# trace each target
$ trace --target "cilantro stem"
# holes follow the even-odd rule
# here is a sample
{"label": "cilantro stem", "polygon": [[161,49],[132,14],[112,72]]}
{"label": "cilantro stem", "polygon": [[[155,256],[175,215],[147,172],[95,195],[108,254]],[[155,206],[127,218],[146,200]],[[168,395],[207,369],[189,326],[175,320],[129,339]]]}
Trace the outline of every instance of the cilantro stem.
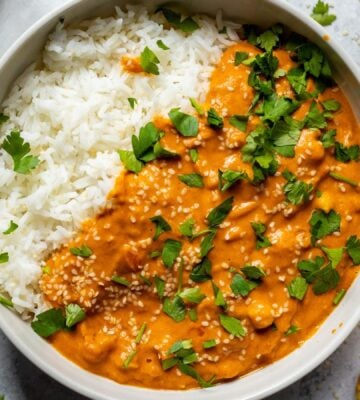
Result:
{"label": "cilantro stem", "polygon": [[333,305],[338,305],[345,295],[346,293],[346,289],[343,288],[339,290],[336,294],[333,300]]}
{"label": "cilantro stem", "polygon": [[177,294],[178,294],[182,291],[183,281],[183,270],[184,262],[182,258],[179,266],[178,275],[178,287]]}
{"label": "cilantro stem", "polygon": [[147,327],[147,324],[145,323],[143,323],[135,339],[135,343],[138,344],[140,343]]}
{"label": "cilantro stem", "polygon": [[339,174],[332,172],[331,173],[330,171],[329,176],[336,180],[341,181],[345,183],[347,183],[355,187],[357,187],[360,185],[357,182],[351,179]]}
{"label": "cilantro stem", "polygon": [[137,352],[136,350],[133,350],[128,356],[125,360],[123,364],[123,366],[126,370],[127,369],[134,358],[136,356]]}

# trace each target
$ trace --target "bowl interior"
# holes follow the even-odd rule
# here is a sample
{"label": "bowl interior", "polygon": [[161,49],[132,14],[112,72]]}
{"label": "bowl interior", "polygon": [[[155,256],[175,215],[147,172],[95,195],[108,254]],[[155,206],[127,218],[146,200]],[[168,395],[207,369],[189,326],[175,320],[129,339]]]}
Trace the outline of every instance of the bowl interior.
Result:
{"label": "bowl interior", "polygon": [[[170,395],[173,400],[218,400],[220,395],[226,400],[237,399],[247,400],[261,399],[295,381],[314,368],[335,350],[352,330],[360,318],[360,311],[356,294],[360,289],[360,279],[356,280],[343,300],[320,328],[317,333],[300,348],[285,358],[261,370],[252,373],[240,379],[206,390],[193,390],[185,392],[167,391],[157,391],[119,385],[101,377],[90,374],[65,359],[46,342],[37,336],[28,325],[10,311],[0,308],[0,327],[14,344],[32,361],[51,376],[73,389],[93,399],[109,400],[117,398],[127,400],[143,399],[152,400],[168,400]],[[359,73],[356,66],[332,39],[326,41],[322,38],[325,33],[324,29],[298,11],[294,12],[290,6],[277,0],[237,0],[199,0],[195,2],[185,0],[180,2],[191,12],[200,12],[213,15],[219,8],[223,9],[225,17],[243,22],[266,26],[279,22],[302,34],[322,47],[328,56],[334,68],[336,80],[348,96],[356,115],[360,118],[360,84]],[[35,61],[45,42],[48,33],[54,28],[60,17],[65,17],[65,23],[87,18],[112,14],[115,5],[123,5],[129,2],[117,0],[76,0],[43,18],[21,38],[15,44],[0,61],[0,104],[14,80],[21,74],[28,65]],[[162,1],[151,0],[146,2],[149,7],[154,7]],[[139,0],[131,3],[141,3]]]}

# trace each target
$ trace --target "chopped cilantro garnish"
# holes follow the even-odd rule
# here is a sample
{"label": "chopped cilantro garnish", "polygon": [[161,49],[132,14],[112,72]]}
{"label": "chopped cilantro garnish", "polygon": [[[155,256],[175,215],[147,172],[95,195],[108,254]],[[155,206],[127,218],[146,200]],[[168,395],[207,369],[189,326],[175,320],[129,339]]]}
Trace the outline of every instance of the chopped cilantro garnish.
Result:
{"label": "chopped cilantro garnish", "polygon": [[211,263],[207,257],[204,257],[201,262],[194,267],[190,274],[190,276],[191,280],[198,283],[207,281],[211,279],[212,278],[211,273]]}
{"label": "chopped cilantro garnish", "polygon": [[326,131],[321,137],[320,139],[322,143],[324,148],[329,148],[335,145],[335,141],[336,131],[335,129],[331,129],[331,130]]}
{"label": "chopped cilantro garnish", "polygon": [[312,11],[311,17],[320,24],[324,26],[330,25],[336,19],[336,15],[332,14],[329,14],[329,4],[326,3],[320,0],[318,0]]}
{"label": "chopped cilantro garnish", "polygon": [[9,226],[3,233],[4,235],[8,235],[14,232],[18,227],[18,226],[15,222],[11,220]]}
{"label": "chopped cilantro garnish", "polygon": [[300,137],[301,131],[303,127],[303,122],[295,120],[289,116],[285,116],[284,119],[281,119],[275,123],[271,129],[271,138],[275,151],[279,154],[285,157],[294,157],[295,153],[294,149]]}
{"label": "chopped cilantro garnish", "polygon": [[30,174],[31,170],[37,167],[40,162],[39,158],[36,156],[29,155],[30,151],[30,144],[24,141],[24,140],[20,135],[20,131],[12,131],[5,139],[2,144],[2,148],[10,155],[13,161],[13,170],[18,173],[23,174]]}
{"label": "chopped cilantro garnish", "polygon": [[360,265],[360,239],[358,239],[356,235],[351,235],[347,240],[346,245],[346,249],[349,256],[352,260],[355,266],[356,265]]}
{"label": "chopped cilantro garnish", "polygon": [[225,314],[220,314],[219,319],[220,317],[220,323],[225,330],[236,337],[242,337],[246,336],[247,333],[240,320],[234,317],[229,316]]}
{"label": "chopped cilantro garnish", "polygon": [[160,61],[156,55],[150,48],[146,46],[142,52],[140,56],[140,64],[144,71],[155,75],[159,75],[159,70],[158,65]]}
{"label": "chopped cilantro garnish", "polygon": [[248,121],[249,117],[245,115],[234,115],[230,117],[229,122],[231,125],[243,132],[246,132],[247,126]]}
{"label": "chopped cilantro garnish", "polygon": [[169,47],[161,40],[157,40],[157,43],[156,41],[157,46],[163,50],[169,50]]}
{"label": "chopped cilantro garnish", "polygon": [[179,295],[182,299],[190,303],[192,303],[199,304],[206,296],[200,291],[199,287],[194,287],[192,288],[187,288],[182,291]]}
{"label": "chopped cilantro garnish", "polygon": [[335,305],[335,306],[339,304],[345,295],[346,293],[346,289],[342,288],[335,294],[335,295],[333,299],[333,305]]}
{"label": "chopped cilantro garnish", "polygon": [[79,257],[86,258],[90,257],[93,253],[93,252],[90,247],[87,246],[87,245],[83,245],[79,247],[71,247],[70,249],[70,253],[74,255]]}
{"label": "chopped cilantro garnish", "polygon": [[13,302],[11,300],[0,295],[0,304],[6,307],[11,308],[13,307]]}
{"label": "chopped cilantro garnish", "polygon": [[190,217],[181,224],[180,223],[179,229],[180,233],[185,236],[191,239],[192,239],[194,235],[195,221],[192,217]]}
{"label": "chopped cilantro garnish", "polygon": [[297,180],[295,175],[289,171],[285,170],[282,175],[288,182],[283,186],[283,190],[287,200],[291,203],[295,205],[300,205],[298,204],[306,203],[309,199],[313,189],[313,185],[300,180]]}
{"label": "chopped cilantro garnish", "polygon": [[321,104],[326,111],[330,111],[334,112],[338,111],[341,107],[341,105],[337,100],[333,99],[329,99],[322,102],[321,103]]}
{"label": "chopped cilantro garnish", "polygon": [[126,169],[133,172],[137,174],[138,173],[142,170],[144,164],[141,161],[137,160],[135,156],[133,151],[121,150],[118,151],[120,158],[121,162],[123,163]]}
{"label": "chopped cilantro garnish", "polygon": [[129,287],[131,285],[130,281],[129,281],[125,278],[117,275],[113,275],[115,276],[112,276],[111,281],[112,281],[123,286]]}
{"label": "chopped cilantro garnish", "polygon": [[178,179],[185,184],[190,187],[201,188],[205,185],[204,184],[202,176],[196,173],[191,173],[189,174],[182,174],[178,175]]}
{"label": "chopped cilantro garnish", "polygon": [[8,121],[9,119],[10,118],[2,113],[0,113],[0,125]]}
{"label": "chopped cilantro garnish", "polygon": [[167,159],[178,158],[179,156],[179,154],[168,150],[164,148],[160,145],[160,142],[158,142],[154,145],[153,150],[155,158],[160,159],[158,158]]}
{"label": "chopped cilantro garnish", "polygon": [[338,284],[340,280],[340,276],[336,269],[332,268],[331,264],[330,264],[323,268],[316,274],[316,278],[313,285],[313,291],[316,295],[320,295],[329,291],[335,288]]}
{"label": "chopped cilantro garnish", "polygon": [[205,113],[204,109],[203,108],[194,98],[191,98],[189,99],[192,106],[197,112],[200,115],[204,115]]}
{"label": "chopped cilantro garnish", "polygon": [[153,250],[155,251],[151,251],[149,254],[149,257],[152,258],[156,258],[160,256],[161,254],[161,252],[157,250]]}
{"label": "chopped cilantro garnish", "polygon": [[198,24],[190,17],[185,17],[187,18],[182,19],[181,15],[177,13],[170,9],[163,7],[159,7],[157,11],[161,11],[166,19],[168,23],[169,23],[179,29],[186,33],[191,33],[200,28]]}
{"label": "chopped cilantro garnish", "polygon": [[162,252],[162,260],[164,264],[167,268],[171,268],[174,264],[176,260],[176,259],[179,255],[182,247],[182,243],[178,241],[171,239],[167,239],[165,242]]}
{"label": "chopped cilantro garnish", "polygon": [[195,163],[197,162],[199,157],[198,150],[196,149],[190,149],[189,151],[189,155],[192,162]]}
{"label": "chopped cilantro garnish", "polygon": [[134,154],[137,160],[145,162],[151,161],[155,159],[153,148],[158,141],[160,137],[160,132],[152,122],[148,122],[145,126],[141,127],[138,136],[132,134],[132,145]]}
{"label": "chopped cilantro garnish", "polygon": [[313,212],[311,218],[309,222],[311,229],[311,240],[313,244],[318,240],[332,233],[340,230],[341,216],[331,209],[327,214],[324,210],[318,209]]}
{"label": "chopped cilantro garnish", "polygon": [[138,351],[134,350],[130,352],[128,356],[124,361],[123,364],[123,368],[127,369],[132,361],[135,357],[137,353],[137,352]]}
{"label": "chopped cilantro garnish", "polygon": [[340,262],[342,258],[344,248],[343,250],[342,246],[341,248],[330,248],[323,246],[321,246],[322,251],[326,254],[329,260],[332,267],[332,268],[336,268],[337,266]]}
{"label": "chopped cilantro garnish", "polygon": [[131,108],[134,109],[137,104],[138,103],[136,98],[131,98],[131,97],[127,99]]}
{"label": "chopped cilantro garnish", "polygon": [[49,310],[48,310],[37,315],[36,320],[31,323],[32,329],[39,335],[43,337],[48,337],[61,330],[66,327],[66,320],[61,309],[54,308]]}
{"label": "chopped cilantro garnish", "polygon": [[314,128],[321,129],[326,127],[327,125],[326,120],[323,114],[319,109],[315,101],[313,101],[310,106],[310,108],[306,116],[305,121],[305,126],[308,128]]}
{"label": "chopped cilantro garnish", "polygon": [[143,323],[140,328],[135,339],[135,343],[138,344],[140,343],[142,339],[144,334],[147,327],[147,324],[145,323]]}
{"label": "chopped cilantro garnish", "polygon": [[285,97],[274,94],[269,96],[264,100],[263,105],[263,120],[267,120],[275,123],[282,117],[288,116],[290,114],[294,111],[299,107],[300,103],[295,100]]}
{"label": "chopped cilantro garnish", "polygon": [[219,189],[223,192],[227,190],[231,187],[237,182],[241,180],[249,180],[249,178],[246,172],[244,171],[237,171],[231,170],[223,171],[219,170],[218,172],[219,182]]}
{"label": "chopped cilantro garnish", "polygon": [[342,143],[336,142],[335,143],[335,156],[336,160],[341,161],[339,162],[347,163],[351,161],[358,161],[360,157],[360,146],[358,145],[352,145],[348,147],[344,146]]}
{"label": "chopped cilantro garnish", "polygon": [[219,129],[223,128],[224,124],[223,119],[216,111],[214,108],[210,108],[208,111],[207,116],[207,121],[209,125],[217,129]]}
{"label": "chopped cilantro garnish", "polygon": [[257,280],[261,279],[266,276],[266,274],[262,268],[257,266],[251,265],[247,265],[243,267],[242,266],[241,270],[248,279]]}
{"label": "chopped cilantro garnish", "polygon": [[166,298],[163,305],[163,309],[164,313],[165,313],[176,322],[179,322],[185,319],[186,314],[186,310],[185,305],[182,299],[177,295],[172,299]]}
{"label": "chopped cilantro garnish", "polygon": [[9,261],[9,256],[8,252],[2,252],[4,253],[0,253],[0,264],[5,263]]}
{"label": "chopped cilantro garnish", "polygon": [[263,234],[266,232],[266,227],[263,223],[259,222],[252,222],[251,225],[256,237],[256,249],[264,248],[268,247],[272,245],[268,238]]}
{"label": "chopped cilantro garnish", "polygon": [[278,34],[271,29],[264,31],[261,35],[258,36],[257,40],[257,44],[263,49],[267,52],[269,52],[276,46],[279,41],[279,37]]}
{"label": "chopped cilantro garnish", "polygon": [[235,59],[234,63],[236,67],[237,66],[239,65],[245,60],[249,57],[249,53],[245,52],[238,52],[238,50],[235,54]]}
{"label": "chopped cilantro garnish", "polygon": [[140,275],[139,273],[139,278],[148,286],[150,287],[152,285],[152,281],[147,277],[141,273]]}
{"label": "chopped cilantro garnish", "polygon": [[232,281],[230,285],[232,291],[235,295],[239,295],[244,297],[246,296],[254,289],[258,286],[257,282],[245,279],[242,275],[236,273],[233,277]]}
{"label": "chopped cilantro garnish", "polygon": [[211,210],[207,216],[207,220],[209,227],[213,228],[217,228],[225,219],[232,209],[234,197],[229,197],[219,205]]}
{"label": "chopped cilantro garnish", "polygon": [[205,257],[214,246],[213,243],[216,233],[216,229],[211,229],[202,240],[200,244],[200,253],[201,257]]}
{"label": "chopped cilantro garnish", "polygon": [[351,185],[352,186],[357,187],[359,186],[358,182],[355,181],[342,175],[338,174],[334,172],[330,172],[329,175],[329,176],[338,181],[340,181]]}
{"label": "chopped cilantro garnish", "polygon": [[304,260],[300,261],[297,265],[297,267],[301,273],[302,276],[306,279],[307,283],[313,283],[313,282],[316,278],[316,276],[325,261],[325,257],[316,256],[315,260]]}
{"label": "chopped cilantro garnish", "polygon": [[213,386],[215,378],[215,376],[214,376],[208,380],[203,379],[201,376],[193,367],[183,362],[179,362],[178,365],[179,370],[183,373],[190,376],[198,381],[199,385],[203,388],[207,388]]}
{"label": "chopped cilantro garnish", "polygon": [[295,277],[287,287],[290,296],[301,301],[304,297],[306,293],[308,286],[307,282],[306,281],[303,277]]}
{"label": "chopped cilantro garnish", "polygon": [[202,347],[205,349],[209,349],[214,347],[218,344],[217,343],[216,339],[211,339],[207,340],[202,343]]}
{"label": "chopped cilantro garnish", "polygon": [[80,322],[85,319],[86,315],[85,311],[78,305],[76,304],[70,304],[66,306],[65,313],[65,320],[66,318],[65,324],[67,328],[71,328]]}
{"label": "chopped cilantro garnish", "polygon": [[197,311],[196,308],[192,308],[188,310],[188,315],[191,321],[193,322],[197,321],[198,317],[197,315]]}
{"label": "chopped cilantro garnish", "polygon": [[169,113],[169,117],[171,121],[179,133],[186,137],[192,137],[198,135],[198,130],[199,126],[198,121],[194,116],[179,111],[179,108],[172,108]]}
{"label": "chopped cilantro garnish", "polygon": [[307,86],[306,73],[304,69],[302,68],[297,67],[292,69],[288,71],[286,75],[293,89],[297,95],[303,95],[306,91]]}
{"label": "chopped cilantro garnish", "polygon": [[150,219],[155,225],[156,226],[154,235],[153,240],[157,240],[162,233],[169,231],[171,231],[171,227],[167,222],[161,215],[156,215],[158,216],[151,217]]}
{"label": "chopped cilantro garnish", "polygon": [[154,280],[156,291],[161,301],[163,299],[165,290],[165,281],[159,277],[155,275]]}
{"label": "chopped cilantro garnish", "polygon": [[298,332],[299,330],[299,328],[295,325],[292,324],[289,328],[285,333],[286,336],[289,336]]}
{"label": "chopped cilantro garnish", "polygon": [[218,286],[212,281],[212,286],[214,295],[215,305],[224,309],[228,308],[227,307],[227,304],[224,295]]}

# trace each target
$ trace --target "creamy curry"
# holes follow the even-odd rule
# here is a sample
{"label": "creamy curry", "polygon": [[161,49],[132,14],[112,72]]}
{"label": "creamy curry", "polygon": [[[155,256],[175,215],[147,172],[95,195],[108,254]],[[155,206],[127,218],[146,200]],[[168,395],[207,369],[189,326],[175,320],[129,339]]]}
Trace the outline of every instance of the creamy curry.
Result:
{"label": "creamy curry", "polygon": [[[72,241],[50,256],[40,283],[45,299],[56,309],[75,307],[75,323],[53,334],[46,334],[53,346],[65,356],[87,370],[124,384],[163,389],[187,389],[232,379],[272,363],[293,351],[312,335],[341,299],[358,273],[359,255],[360,198],[358,183],[360,134],[358,124],[342,91],[331,81],[317,91],[322,74],[325,82],[327,64],[324,60],[318,77],[298,48],[278,48],[266,52],[244,40],[226,50],[212,75],[206,102],[201,105],[192,100],[196,110],[192,116],[175,109],[170,112],[170,119],[160,116],[143,128],[138,141],[133,142],[134,152],[121,152],[121,158],[125,166],[109,196],[109,205],[99,216],[84,223],[82,230]],[[127,64],[134,72],[143,73],[129,57]],[[263,65],[267,63],[275,69],[269,73]]]}

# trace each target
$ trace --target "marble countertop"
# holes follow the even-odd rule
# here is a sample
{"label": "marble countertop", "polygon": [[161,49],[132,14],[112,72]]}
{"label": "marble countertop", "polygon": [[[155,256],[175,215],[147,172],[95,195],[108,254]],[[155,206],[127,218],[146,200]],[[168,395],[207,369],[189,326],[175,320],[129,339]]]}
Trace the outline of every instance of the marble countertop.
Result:
{"label": "marble countertop", "polygon": [[[266,400],[355,400],[355,385],[360,373],[360,324],[337,351],[316,369],[302,379]],[[43,373],[27,360],[8,340],[0,331],[0,394],[4,394],[8,400],[87,400],[81,396],[64,387]],[[30,26],[43,15],[54,8],[66,2],[66,0],[0,0],[0,57],[11,44]],[[360,66],[360,30],[359,26],[360,6],[360,0],[329,0],[334,12],[337,16],[337,20],[328,28],[329,33],[334,37],[355,60]],[[288,2],[309,14],[316,0],[288,0]]]}

